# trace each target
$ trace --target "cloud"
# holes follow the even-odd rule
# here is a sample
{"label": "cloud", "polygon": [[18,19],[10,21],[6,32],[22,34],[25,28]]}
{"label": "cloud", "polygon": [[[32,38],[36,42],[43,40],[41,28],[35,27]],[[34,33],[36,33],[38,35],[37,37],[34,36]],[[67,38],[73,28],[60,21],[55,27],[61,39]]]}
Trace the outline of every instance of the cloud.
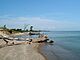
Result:
{"label": "cloud", "polygon": [[[77,23],[73,21],[74,22],[68,21],[58,21],[60,20],[56,21],[58,20],[53,20],[39,17],[5,17],[7,18],[2,17],[1,19],[0,17],[0,24],[2,25],[6,24],[9,28],[23,28],[24,26],[24,24],[29,24],[34,26],[34,29],[39,29],[46,30],[77,30],[78,28],[78,31],[80,26],[79,23]],[[75,28],[76,28],[77,29],[75,29]]]}
{"label": "cloud", "polygon": [[4,19],[6,18],[1,18],[0,21],[1,21],[0,24],[5,24],[12,28],[17,27],[18,27],[20,26],[22,29],[24,24],[29,24],[34,26],[36,30],[37,29],[53,29],[55,27],[51,27],[53,23],[51,23],[53,22],[46,19],[42,19],[39,17],[16,17],[14,18],[8,18]]}

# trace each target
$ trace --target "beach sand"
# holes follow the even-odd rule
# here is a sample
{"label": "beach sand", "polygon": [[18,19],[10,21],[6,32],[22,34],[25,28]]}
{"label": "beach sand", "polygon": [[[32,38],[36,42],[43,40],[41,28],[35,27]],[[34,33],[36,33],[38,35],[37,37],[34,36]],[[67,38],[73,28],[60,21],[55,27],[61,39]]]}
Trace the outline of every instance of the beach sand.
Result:
{"label": "beach sand", "polygon": [[20,45],[7,46],[0,48],[0,60],[46,60],[46,59],[39,51],[39,45],[41,44],[35,43],[31,43],[33,44],[29,44],[23,45],[24,44]]}
{"label": "beach sand", "polygon": [[[9,42],[10,46],[7,46],[5,42],[1,39],[0,40],[0,60],[47,60],[47,58],[41,53],[40,48],[41,48],[41,44],[39,43],[23,44],[17,45],[11,45],[11,41],[10,44]],[[25,33],[17,33],[10,36],[22,35]],[[2,34],[4,33],[0,32],[0,35],[5,36],[9,36],[6,34]]]}

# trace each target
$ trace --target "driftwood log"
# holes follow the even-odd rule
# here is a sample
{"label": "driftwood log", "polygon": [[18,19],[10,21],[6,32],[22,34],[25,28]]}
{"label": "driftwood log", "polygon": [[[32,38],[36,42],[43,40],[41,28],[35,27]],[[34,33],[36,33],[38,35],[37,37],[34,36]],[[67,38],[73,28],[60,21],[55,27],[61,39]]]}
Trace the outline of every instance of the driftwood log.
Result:
{"label": "driftwood log", "polygon": [[0,39],[2,39],[6,42],[7,46],[9,42],[12,44],[21,44],[32,43],[30,42],[35,43],[40,43],[44,42],[53,43],[53,41],[49,41],[48,36],[46,35],[41,35],[37,38],[16,38],[3,36],[0,36]]}

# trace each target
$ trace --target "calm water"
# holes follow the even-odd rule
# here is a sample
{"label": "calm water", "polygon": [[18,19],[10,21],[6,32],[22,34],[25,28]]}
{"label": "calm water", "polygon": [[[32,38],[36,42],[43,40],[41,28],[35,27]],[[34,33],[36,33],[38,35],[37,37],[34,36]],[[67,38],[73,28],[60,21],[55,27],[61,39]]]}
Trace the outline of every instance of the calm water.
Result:
{"label": "calm water", "polygon": [[43,51],[44,53],[48,58],[48,60],[54,60],[52,59],[57,60],[80,60],[80,31],[58,31],[54,32],[45,32],[47,33],[44,33],[48,35],[50,39],[54,40],[54,45],[45,44],[42,49],[42,53]]}

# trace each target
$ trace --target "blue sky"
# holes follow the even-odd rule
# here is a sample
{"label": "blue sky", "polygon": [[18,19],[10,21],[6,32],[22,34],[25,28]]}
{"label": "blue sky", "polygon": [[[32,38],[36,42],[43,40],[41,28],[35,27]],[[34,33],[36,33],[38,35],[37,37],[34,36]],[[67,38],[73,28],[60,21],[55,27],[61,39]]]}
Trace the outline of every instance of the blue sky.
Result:
{"label": "blue sky", "polygon": [[67,31],[72,30],[79,30],[80,32],[80,0],[0,0],[0,25],[2,25],[6,24],[8,27],[13,28],[23,28],[24,23],[25,24],[29,24],[33,25],[35,29],[42,29],[47,30],[45,29],[52,30],[61,30],[59,31],[64,30],[69,30]]}

